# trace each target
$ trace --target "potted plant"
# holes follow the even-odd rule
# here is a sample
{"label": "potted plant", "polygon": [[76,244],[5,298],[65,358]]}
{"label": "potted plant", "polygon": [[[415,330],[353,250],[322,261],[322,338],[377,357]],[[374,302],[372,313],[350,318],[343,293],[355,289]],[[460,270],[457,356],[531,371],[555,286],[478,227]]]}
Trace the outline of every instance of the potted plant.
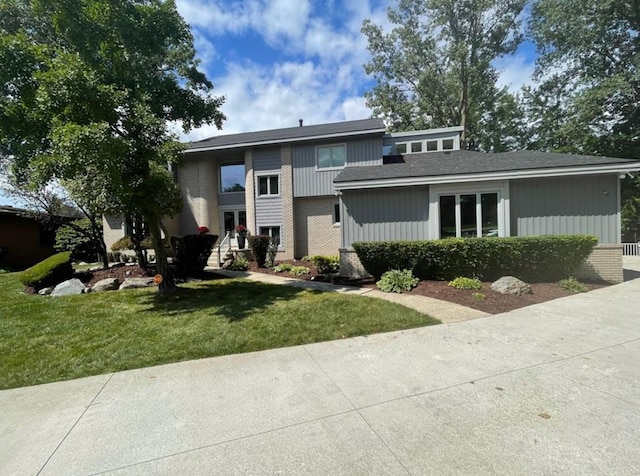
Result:
{"label": "potted plant", "polygon": [[246,244],[246,240],[247,230],[246,226],[240,224],[235,227],[236,235],[237,233],[237,238],[238,248],[241,249],[245,249]]}

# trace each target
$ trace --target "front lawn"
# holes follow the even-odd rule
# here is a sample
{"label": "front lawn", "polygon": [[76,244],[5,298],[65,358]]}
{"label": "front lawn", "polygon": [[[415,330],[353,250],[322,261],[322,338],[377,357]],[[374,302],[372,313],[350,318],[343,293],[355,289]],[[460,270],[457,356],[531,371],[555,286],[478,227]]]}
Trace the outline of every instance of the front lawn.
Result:
{"label": "front lawn", "polygon": [[382,300],[258,283],[240,279],[216,279],[182,284],[177,292],[169,295],[158,295],[155,289],[116,291],[58,298],[22,294],[16,273],[3,273],[0,279],[0,389],[31,385],[180,361],[310,343],[435,324],[440,322],[404,307]]}

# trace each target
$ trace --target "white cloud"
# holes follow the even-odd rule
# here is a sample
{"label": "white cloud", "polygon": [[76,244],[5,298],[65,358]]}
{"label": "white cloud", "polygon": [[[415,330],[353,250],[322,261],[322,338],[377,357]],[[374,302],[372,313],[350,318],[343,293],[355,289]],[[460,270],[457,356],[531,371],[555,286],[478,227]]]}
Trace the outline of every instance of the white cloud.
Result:
{"label": "white cloud", "polygon": [[534,84],[532,76],[535,66],[535,61],[531,58],[524,55],[516,55],[505,57],[493,62],[493,64],[498,70],[500,74],[497,83],[499,87],[506,86],[513,93],[518,92],[523,86]]}

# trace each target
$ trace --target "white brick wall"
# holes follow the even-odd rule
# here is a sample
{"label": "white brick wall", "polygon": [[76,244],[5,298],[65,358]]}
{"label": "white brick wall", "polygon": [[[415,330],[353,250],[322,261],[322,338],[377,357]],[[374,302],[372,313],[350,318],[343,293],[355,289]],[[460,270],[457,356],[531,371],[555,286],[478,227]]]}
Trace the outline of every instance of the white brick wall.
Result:
{"label": "white brick wall", "polygon": [[305,255],[338,255],[341,243],[341,232],[340,227],[333,224],[333,214],[334,206],[338,201],[337,197],[313,197],[311,198],[298,198],[294,200],[296,258],[300,258]]}
{"label": "white brick wall", "polygon": [[623,282],[623,272],[622,245],[618,244],[602,244],[597,246],[587,260],[576,273],[575,278],[591,280],[601,280],[613,283],[619,283]]}

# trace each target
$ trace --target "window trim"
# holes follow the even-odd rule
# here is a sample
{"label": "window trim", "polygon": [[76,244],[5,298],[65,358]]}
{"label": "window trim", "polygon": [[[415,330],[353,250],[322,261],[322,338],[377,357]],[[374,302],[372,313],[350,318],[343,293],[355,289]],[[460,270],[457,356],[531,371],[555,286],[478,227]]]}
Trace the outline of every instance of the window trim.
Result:
{"label": "window trim", "polygon": [[[281,173],[267,173],[257,173],[255,176],[255,185],[256,197],[262,199],[278,198],[281,197]],[[269,193],[265,194],[260,194],[260,178],[264,177],[268,178],[273,177],[277,177],[278,183],[278,193],[276,194]],[[272,185],[268,179],[267,184],[268,191],[270,191]]]}
{"label": "window trim", "polygon": [[[265,228],[279,228],[280,232],[280,233],[279,237],[280,241],[278,245],[278,251],[284,251],[283,238],[283,228],[282,224],[259,224],[257,228],[258,230],[258,234],[263,235],[262,230]],[[270,236],[272,235],[267,235]]]}
{"label": "window trim", "polygon": [[333,204],[332,221],[333,227],[337,228],[341,226],[341,219],[342,213],[341,206],[340,202]]}
{"label": "window trim", "polygon": [[[463,184],[454,184],[432,185],[429,188],[429,233],[431,239],[440,239],[440,196],[447,195],[459,195],[479,193],[498,193],[498,237],[505,237],[511,236],[510,229],[510,213],[509,180],[504,181],[478,182]],[[456,212],[456,235],[460,233],[458,220]],[[459,205],[459,198],[456,196],[456,209]]]}
{"label": "window trim", "polygon": [[[315,148],[315,165],[316,171],[322,172],[325,171],[329,171],[342,170],[346,166],[348,161],[347,152],[347,147],[346,143],[334,143],[332,144],[327,144],[317,145]],[[344,147],[344,153],[345,161],[344,165],[340,166],[324,167],[319,167],[318,161],[319,157],[318,151],[322,148],[332,148],[335,147]]]}
{"label": "window trim", "polygon": [[[434,137],[428,137],[418,140],[404,140],[393,143],[396,150],[396,153],[403,155],[408,154],[442,152],[446,152],[460,149],[460,138],[458,134],[454,136],[447,136],[432,138]],[[417,152],[412,151],[413,144],[416,144],[421,142],[421,150]],[[448,141],[452,140],[452,148],[448,149],[444,149],[444,141]],[[429,150],[427,144],[436,142],[436,149]],[[405,152],[401,152],[397,151],[397,147],[401,145],[405,147]]]}

